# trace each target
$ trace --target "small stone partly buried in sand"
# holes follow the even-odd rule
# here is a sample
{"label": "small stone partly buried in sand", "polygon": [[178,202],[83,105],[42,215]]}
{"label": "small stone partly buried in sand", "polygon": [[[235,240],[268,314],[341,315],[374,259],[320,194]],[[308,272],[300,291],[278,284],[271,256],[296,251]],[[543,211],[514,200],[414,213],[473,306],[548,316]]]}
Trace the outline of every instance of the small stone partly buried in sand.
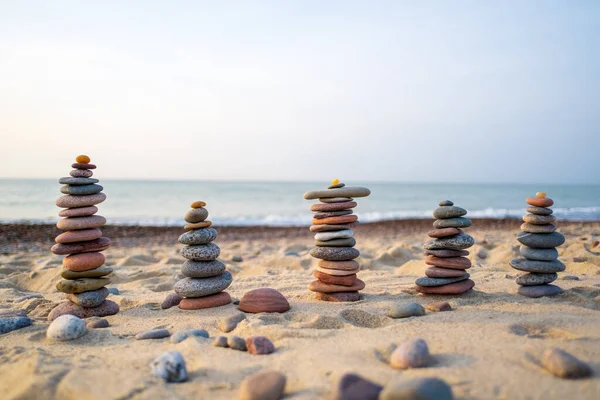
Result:
{"label": "small stone partly buried in sand", "polygon": [[228,346],[228,341],[227,337],[223,336],[218,336],[214,338],[212,344],[216,347],[220,347],[227,348]]}
{"label": "small stone partly buried in sand", "polygon": [[247,350],[246,343],[246,342],[243,338],[236,336],[230,336],[227,341],[228,347],[236,350],[245,351]]}
{"label": "small stone partly buried in sand", "polygon": [[566,275],[561,277],[562,280],[571,280],[578,281],[581,279],[577,276],[571,275]]}
{"label": "small stone partly buried in sand", "polygon": [[98,318],[95,317],[91,319],[86,323],[86,327],[89,329],[96,329],[105,328],[109,327],[109,323],[106,319]]}
{"label": "small stone partly buried in sand", "polygon": [[168,382],[182,382],[188,379],[185,361],[181,353],[174,351],[164,353],[155,359],[151,364],[152,371],[155,376],[163,379]]}
{"label": "small stone partly buried in sand", "polygon": [[9,332],[23,328],[31,325],[33,321],[29,318],[25,316],[19,316],[15,314],[13,315],[0,318],[0,334],[4,334]]}
{"label": "small stone partly buried in sand", "polygon": [[246,343],[247,351],[251,354],[261,355],[273,353],[275,351],[275,347],[273,343],[267,338],[263,336],[257,336],[251,337],[246,339]]}
{"label": "small stone partly buried in sand", "polygon": [[206,330],[202,329],[190,329],[183,331],[179,331],[173,334],[170,339],[171,343],[177,344],[183,341],[192,336],[196,337],[209,338],[209,334]]}
{"label": "small stone partly buried in sand", "polygon": [[111,288],[108,288],[109,293],[113,295],[119,295],[120,293],[118,288],[114,288],[115,287]]}
{"label": "small stone partly buried in sand", "polygon": [[285,390],[286,380],[286,376],[276,371],[270,371],[268,370],[255,373],[245,378],[240,385],[240,389],[239,400],[278,400],[282,398]]}
{"label": "small stone partly buried in sand", "polygon": [[244,313],[237,313],[228,317],[223,318],[219,321],[218,328],[219,330],[225,333],[228,333],[234,330],[240,322],[247,318]]}
{"label": "small stone partly buried in sand", "polygon": [[592,370],[589,365],[563,350],[556,348],[552,348],[545,350],[541,358],[541,365],[549,372],[558,377],[568,379],[575,379],[587,377],[592,375]]}
{"label": "small stone partly buried in sand", "polygon": [[62,315],[54,320],[49,326],[46,334],[48,338],[61,341],[74,340],[84,335],[87,331],[85,322],[82,319],[72,315]]}
{"label": "small stone partly buried in sand", "polygon": [[378,400],[380,394],[383,389],[383,387],[368,380],[358,375],[349,373],[342,376],[336,388],[334,396],[334,400]]}
{"label": "small stone partly buried in sand", "polygon": [[231,260],[233,261],[231,262],[242,262],[243,260],[243,258],[242,257],[238,255],[234,255]]}
{"label": "small stone partly buried in sand", "polygon": [[427,344],[422,338],[409,340],[400,344],[393,352],[391,356],[390,363],[393,368],[402,369],[426,367],[430,361],[430,356]]}
{"label": "small stone partly buried in sand", "polygon": [[388,311],[387,316],[391,318],[406,318],[416,316],[420,316],[425,315],[425,310],[420,304],[412,302],[408,302],[410,303],[396,304],[392,305]]}
{"label": "small stone partly buried in sand", "polygon": [[384,388],[380,395],[379,400],[450,400],[454,399],[451,387],[443,380],[436,378],[419,378],[415,379],[394,383]]}
{"label": "small stone partly buried in sand", "polygon": [[175,306],[179,305],[182,299],[183,298],[175,293],[171,293],[166,296],[166,297],[161,304],[161,309],[168,309]]}
{"label": "small stone partly buried in sand", "polygon": [[428,305],[427,305],[426,309],[433,312],[436,312],[451,311],[452,309],[451,305],[447,302],[435,302],[437,303],[432,303]]}
{"label": "small stone partly buried in sand", "polygon": [[144,331],[146,332],[141,332],[135,335],[135,339],[137,340],[158,339],[165,338],[170,336],[170,332],[168,330],[164,329],[153,329],[155,330]]}

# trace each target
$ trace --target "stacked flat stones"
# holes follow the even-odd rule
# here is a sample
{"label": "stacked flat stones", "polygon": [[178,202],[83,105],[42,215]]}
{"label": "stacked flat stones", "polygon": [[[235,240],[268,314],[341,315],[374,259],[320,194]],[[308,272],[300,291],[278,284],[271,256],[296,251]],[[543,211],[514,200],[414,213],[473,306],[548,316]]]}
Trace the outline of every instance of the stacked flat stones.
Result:
{"label": "stacked flat stones", "polygon": [[554,204],[553,200],[547,197],[545,193],[539,192],[535,197],[527,198],[526,201],[529,206],[527,210],[528,214],[524,215],[521,227],[522,232],[517,235],[517,240],[521,243],[520,254],[524,258],[517,258],[510,261],[510,265],[515,269],[527,272],[516,279],[516,283],[520,286],[518,290],[519,294],[529,297],[553,296],[562,293],[562,288],[549,284],[557,279],[557,272],[565,271],[565,265],[558,260],[558,252],[556,248],[565,242],[564,236],[556,230],[554,223],[556,218],[552,215],[553,211],[550,207]]}
{"label": "stacked flat stones", "polygon": [[221,306],[231,303],[231,296],[224,291],[232,282],[232,275],[226,268],[225,264],[218,260],[220,249],[216,244],[212,243],[217,237],[217,231],[211,227],[212,221],[207,221],[208,213],[205,202],[197,201],[191,204],[191,209],[186,214],[184,218],[187,223],[184,228],[187,232],[178,237],[179,242],[185,245],[180,254],[187,259],[182,267],[182,273],[187,277],[174,284],[174,291],[183,298],[179,304],[179,308],[187,310],[194,310]]}
{"label": "stacked flat stones", "polygon": [[105,257],[101,252],[109,248],[111,241],[107,237],[103,237],[101,229],[106,223],[106,219],[96,214],[98,210],[96,206],[106,199],[102,186],[97,184],[100,180],[92,178],[94,166],[88,156],[82,155],[77,157],[69,177],[60,178],[59,183],[63,184],[61,191],[64,195],[56,201],[56,205],[64,209],[58,215],[63,218],[58,221],[57,227],[65,232],[56,237],[56,243],[50,250],[56,255],[66,255],[62,263],[61,275],[64,279],[57,283],[57,289],[66,294],[67,302],[62,303],[50,312],[48,319],[52,320],[63,314],[71,314],[83,318],[95,316],[115,315],[119,310],[118,304],[106,299],[109,293],[106,287],[110,282],[110,278],[106,277],[113,269],[104,265]]}
{"label": "stacked flat stones", "polygon": [[355,260],[361,253],[354,247],[356,243],[352,229],[357,223],[357,217],[352,210],[358,204],[353,201],[353,197],[367,197],[370,193],[370,189],[359,187],[347,187],[335,179],[327,190],[310,191],[304,194],[305,199],[319,199],[322,204],[313,204],[310,208],[314,213],[310,232],[315,232],[315,247],[309,252],[312,256],[319,259],[314,275],[317,279],[309,284],[308,289],[316,293],[317,299],[325,301],[356,301],[360,299],[359,291],[365,288],[365,283],[356,276],[360,268],[359,263]]}
{"label": "stacked flat stones", "polygon": [[433,225],[435,229],[428,232],[428,236],[434,239],[425,243],[424,248],[427,256],[425,263],[430,266],[425,272],[426,276],[416,280],[417,289],[420,293],[429,294],[459,294],[467,292],[474,287],[474,282],[469,279],[470,275],[465,271],[471,267],[471,262],[466,256],[470,254],[466,249],[474,245],[474,239],[460,229],[471,226],[471,220],[463,216],[468,213],[465,209],[455,206],[453,202],[447,200],[439,203],[439,207],[435,209],[433,215],[436,220]]}

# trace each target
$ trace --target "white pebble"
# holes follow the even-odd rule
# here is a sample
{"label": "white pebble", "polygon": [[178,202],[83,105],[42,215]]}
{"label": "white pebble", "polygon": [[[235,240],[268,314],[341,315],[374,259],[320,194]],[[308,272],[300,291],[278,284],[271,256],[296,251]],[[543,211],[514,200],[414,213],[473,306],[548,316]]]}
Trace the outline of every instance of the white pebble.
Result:
{"label": "white pebble", "polygon": [[68,315],[63,315],[55,319],[50,325],[47,331],[47,337],[55,340],[66,341],[76,339],[84,335],[87,331],[85,322],[81,319],[75,316],[66,314]]}
{"label": "white pebble", "polygon": [[153,373],[155,376],[163,379],[168,382],[182,382],[187,380],[187,373],[185,361],[181,353],[174,351],[164,353],[158,357],[152,362],[151,366]]}

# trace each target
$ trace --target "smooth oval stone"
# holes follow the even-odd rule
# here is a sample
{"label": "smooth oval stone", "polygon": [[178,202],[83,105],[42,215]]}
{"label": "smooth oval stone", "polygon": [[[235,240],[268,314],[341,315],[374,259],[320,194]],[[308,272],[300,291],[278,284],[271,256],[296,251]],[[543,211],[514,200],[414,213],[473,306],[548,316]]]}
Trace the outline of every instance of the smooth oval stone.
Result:
{"label": "smooth oval stone", "polygon": [[359,224],[356,222],[352,223],[344,224],[331,224],[315,225],[311,225],[309,229],[312,232],[324,232],[333,231],[348,230],[352,228],[357,226]]}
{"label": "smooth oval stone", "polygon": [[321,219],[339,216],[349,215],[353,214],[353,210],[341,210],[337,211],[319,212],[314,213],[313,216],[314,219]]}
{"label": "smooth oval stone", "polygon": [[85,323],[82,319],[72,315],[63,315],[58,317],[50,324],[46,333],[46,336],[51,339],[62,341],[74,340],[86,334],[87,330]]}
{"label": "smooth oval stone", "polygon": [[232,282],[232,276],[229,271],[225,271],[222,275],[215,277],[199,279],[191,278],[185,278],[177,282],[174,286],[174,291],[182,297],[189,297],[193,298],[206,296],[218,293],[226,289]]}
{"label": "smooth oval stone", "polygon": [[343,183],[339,183],[337,184],[328,186],[327,190],[328,189],[333,189],[345,187],[345,184]]}
{"label": "smooth oval stone", "polygon": [[313,272],[313,276],[323,283],[338,285],[347,286],[353,286],[357,278],[356,274],[346,275],[341,276],[337,275],[332,275],[318,271]]}
{"label": "smooth oval stone", "polygon": [[460,207],[454,206],[440,206],[434,210],[433,214],[434,218],[439,219],[446,219],[464,216],[464,215],[468,214],[466,210]]}
{"label": "smooth oval stone", "polygon": [[553,210],[549,208],[537,207],[535,207],[531,206],[533,207],[529,207],[525,210],[529,213],[537,215],[551,215],[553,212]]}
{"label": "smooth oval stone", "polygon": [[522,217],[523,221],[531,224],[540,225],[550,224],[555,222],[556,221],[556,217],[552,215],[543,215],[527,214]]}
{"label": "smooth oval stone", "polygon": [[462,281],[442,286],[430,287],[425,287],[417,286],[417,290],[421,293],[428,294],[461,294],[467,292],[473,288],[475,283],[472,280],[468,279]]}
{"label": "smooth oval stone", "polygon": [[308,285],[308,289],[313,292],[328,293],[340,292],[351,291],[359,291],[364,289],[365,284],[361,279],[356,279],[355,283],[351,286],[336,285],[332,284],[327,284],[322,282],[318,280],[313,281]]}
{"label": "smooth oval stone", "polygon": [[383,390],[383,387],[365,379],[358,375],[352,373],[348,373],[343,375],[338,383],[335,394],[332,398],[336,400],[378,400],[380,392]]}
{"label": "smooth oval stone", "polygon": [[328,204],[345,202],[349,202],[353,200],[353,198],[347,197],[336,197],[332,198],[319,198],[319,200],[321,203]]}
{"label": "smooth oval stone", "polygon": [[558,275],[555,273],[544,274],[536,273],[528,273],[518,277],[516,280],[516,283],[523,286],[529,286],[547,284],[552,282],[558,278]]}
{"label": "smooth oval stone", "polygon": [[426,377],[428,378],[418,378],[391,384],[385,387],[379,396],[379,400],[453,400],[454,398],[451,387],[443,380],[436,378]]}
{"label": "smooth oval stone", "polygon": [[289,303],[283,294],[276,290],[271,288],[258,288],[245,293],[241,299],[238,307],[240,311],[251,313],[270,312],[275,312],[282,313],[288,311],[290,307]]}
{"label": "smooth oval stone", "polygon": [[88,206],[86,207],[69,208],[60,211],[58,215],[61,217],[82,217],[94,215],[99,209],[95,206]]}
{"label": "smooth oval stone", "polygon": [[434,228],[439,229],[452,227],[457,228],[465,228],[471,226],[472,224],[471,220],[467,218],[463,217],[454,217],[456,218],[442,219],[436,220],[433,224]]}
{"label": "smooth oval stone", "polygon": [[226,292],[222,292],[212,295],[194,298],[183,298],[179,304],[179,308],[185,310],[196,310],[201,309],[218,307],[226,305],[231,303],[231,299],[230,295]]}
{"label": "smooth oval stone", "polygon": [[86,323],[86,327],[89,329],[99,329],[106,328],[110,326],[108,320],[97,317],[92,317],[91,320]]}
{"label": "smooth oval stone", "polygon": [[91,206],[102,203],[106,200],[106,195],[103,193],[92,194],[94,195],[80,196],[66,195],[59,197],[56,201],[56,205],[61,208],[73,208],[80,207]]}
{"label": "smooth oval stone", "polygon": [[451,305],[447,302],[434,302],[436,303],[431,303],[426,307],[428,311],[434,312],[438,312],[451,311],[452,309]]}
{"label": "smooth oval stone", "polygon": [[211,221],[204,221],[202,222],[186,224],[184,227],[184,228],[186,231],[202,229],[203,228],[207,228],[213,225]]}
{"label": "smooth oval stone", "polygon": [[159,339],[165,338],[170,336],[171,335],[168,329],[154,329],[152,330],[146,331],[138,333],[135,335],[135,339],[138,340]]}
{"label": "smooth oval stone", "polygon": [[210,243],[216,239],[218,234],[216,230],[212,228],[204,228],[186,232],[179,237],[178,241],[185,245],[199,245],[206,244]]}
{"label": "smooth oval stone", "polygon": [[443,200],[445,201],[441,201],[437,204],[441,207],[444,206],[452,206],[455,204],[452,201],[448,200]]}
{"label": "smooth oval stone", "polygon": [[78,155],[76,158],[76,162],[79,163],[84,163],[86,164],[91,162],[90,157],[86,155]]}
{"label": "smooth oval stone", "polygon": [[323,293],[316,292],[314,297],[318,300],[332,302],[353,302],[361,300],[359,292],[355,291],[348,292]]}
{"label": "smooth oval stone", "polygon": [[555,248],[543,249],[533,248],[521,245],[519,250],[520,254],[524,257],[530,260],[547,261],[552,261],[558,259],[558,252]]}
{"label": "smooth oval stone", "polygon": [[356,215],[346,215],[342,216],[337,216],[318,219],[314,218],[312,220],[312,225],[321,225],[326,224],[330,225],[343,224],[349,223],[356,222],[358,218]]}
{"label": "smooth oval stone", "polygon": [[422,277],[417,279],[415,283],[420,286],[425,287],[433,287],[447,285],[453,283],[462,281],[467,279],[471,276],[468,273],[462,276],[451,278],[438,278]]}
{"label": "smooth oval stone", "polygon": [[523,223],[520,227],[520,228],[523,232],[534,233],[551,233],[555,231],[556,231],[556,226],[552,224],[538,225],[533,224],[529,223]]}
{"label": "smooth oval stone", "polygon": [[57,283],[56,286],[59,291],[65,293],[79,293],[87,291],[97,290],[111,283],[111,279],[107,278],[81,278],[83,279],[69,280],[62,280]]}
{"label": "smooth oval stone", "polygon": [[198,261],[186,260],[183,265],[181,271],[186,277],[195,278],[200,278],[211,277],[220,275],[224,272],[226,268],[225,264],[218,260],[208,261]]}
{"label": "smooth oval stone", "polygon": [[451,237],[436,239],[429,241],[424,244],[424,248],[427,250],[433,250],[444,249],[459,250],[468,248],[474,245],[474,240],[469,234],[462,234],[456,235]]}
{"label": "smooth oval stone", "polygon": [[206,205],[207,204],[203,201],[196,201],[192,203],[191,202],[190,208],[204,208]]}
{"label": "smooth oval stone", "polygon": [[151,367],[153,375],[166,381],[167,382],[182,382],[186,381],[188,377],[185,361],[181,353],[175,351],[171,351],[162,354],[151,362]]}
{"label": "smooth oval stone", "polygon": [[457,228],[444,228],[442,229],[435,229],[428,232],[428,236],[434,238],[440,238],[457,235],[458,234],[463,233],[463,231]]}
{"label": "smooth oval stone", "polygon": [[70,280],[84,278],[95,278],[102,277],[108,275],[113,272],[113,268],[106,266],[101,266],[101,267],[85,271],[78,272],[69,270],[63,267],[61,270],[61,276],[65,279]]}
{"label": "smooth oval stone", "polygon": [[553,285],[547,284],[542,285],[530,286],[520,286],[518,289],[518,293],[521,295],[532,298],[547,297],[555,296],[560,294],[564,291],[560,287]]}
{"label": "smooth oval stone", "polygon": [[229,336],[227,340],[227,344],[229,348],[242,351],[246,351],[247,350],[245,341],[243,338],[236,336]]}
{"label": "smooth oval stone", "polygon": [[70,176],[72,177],[79,178],[88,178],[92,176],[93,176],[93,171],[89,170],[75,169],[70,172]]}
{"label": "smooth oval stone", "polygon": [[105,300],[99,307],[86,308],[78,305],[70,301],[66,301],[61,303],[50,312],[47,319],[51,321],[62,315],[69,314],[74,315],[80,318],[98,317],[102,317],[117,314],[119,311],[119,306],[111,300]]}
{"label": "smooth oval stone", "polygon": [[262,336],[255,336],[246,338],[246,344],[247,350],[250,354],[259,355],[270,354],[275,352],[275,347],[271,340],[266,337]]}
{"label": "smooth oval stone", "polygon": [[103,186],[96,184],[92,184],[88,185],[82,185],[78,186],[66,185],[62,186],[60,190],[62,194],[80,196],[87,195],[91,195],[99,193],[103,190]]}
{"label": "smooth oval stone", "polygon": [[529,247],[546,249],[549,248],[553,248],[557,247],[561,245],[565,242],[565,238],[560,232],[556,232],[545,234],[538,234],[532,233],[520,232],[517,236],[517,240],[522,244]]}
{"label": "smooth oval stone", "polygon": [[428,256],[425,260],[425,264],[445,268],[461,270],[469,269],[472,265],[470,259],[463,257],[452,257],[440,258],[433,256]]}
{"label": "smooth oval stone", "polygon": [[353,271],[357,270],[361,267],[358,262],[353,260],[341,261],[336,261],[318,260],[317,266],[326,269],[331,269],[349,271]]}
{"label": "smooth oval stone", "polygon": [[425,315],[425,310],[420,304],[412,302],[408,302],[410,303],[395,304],[391,306],[387,313],[387,316],[395,319],[400,318],[406,318],[416,316],[420,316]]}
{"label": "smooth oval stone", "polygon": [[187,246],[182,249],[181,254],[185,259],[196,261],[211,261],[215,260],[219,257],[220,253],[220,249],[216,244],[211,243],[204,245],[191,245]]}
{"label": "smooth oval stone", "polygon": [[84,163],[76,162],[71,165],[72,168],[87,170],[92,169],[96,169],[96,165],[88,163]]}
{"label": "smooth oval stone", "polygon": [[285,390],[286,380],[286,376],[276,371],[259,371],[245,378],[240,385],[240,389],[239,400],[278,400],[282,398]]}
{"label": "smooth oval stone", "polygon": [[329,269],[318,267],[317,266],[316,270],[323,273],[336,276],[346,276],[350,275],[355,274],[360,271],[358,270],[360,269],[350,270],[343,270]]}
{"label": "smooth oval stone", "polygon": [[549,348],[544,351],[540,360],[542,367],[552,374],[558,377],[568,379],[577,379],[592,376],[593,372],[592,368],[586,363],[567,352],[557,348]]}
{"label": "smooth oval stone", "polygon": [[65,218],[58,221],[56,225],[58,229],[69,231],[103,227],[106,223],[106,219],[102,216],[96,215],[85,217],[79,217]]}
{"label": "smooth oval stone", "polygon": [[320,240],[315,241],[315,245],[321,247],[352,247],[356,245],[356,240],[353,238],[346,238],[342,239],[334,239],[326,241],[318,241]]}
{"label": "smooth oval stone", "polygon": [[546,261],[530,260],[522,258],[512,259],[509,264],[514,268],[526,272],[545,273],[563,272],[566,268],[564,264],[558,260]]}
{"label": "smooth oval stone", "polygon": [[340,202],[336,203],[315,204],[311,205],[310,210],[316,212],[326,212],[344,210],[354,208],[357,206],[357,202]]}
{"label": "smooth oval stone", "polygon": [[209,334],[206,330],[202,329],[191,329],[183,331],[179,331],[170,336],[170,342],[176,344],[181,342],[185,340],[190,337],[200,337],[208,339],[209,338]]}
{"label": "smooth oval stone", "polygon": [[392,353],[390,359],[390,364],[392,368],[401,369],[417,368],[426,367],[431,361],[429,350],[427,344],[423,339],[418,338],[402,342]]}
{"label": "smooth oval stone", "polygon": [[109,293],[107,288],[104,287],[100,289],[76,294],[74,293],[67,294],[66,297],[69,301],[86,308],[95,307],[101,305],[104,300],[108,297]]}
{"label": "smooth oval stone", "polygon": [[209,214],[207,209],[203,208],[193,208],[187,212],[184,217],[184,220],[189,223],[198,223],[203,221],[207,218]]}
{"label": "smooth oval stone", "polygon": [[68,231],[61,234],[55,238],[56,243],[70,243],[84,241],[94,240],[100,238],[102,235],[102,230],[95,228],[85,229],[73,231]]}
{"label": "smooth oval stone", "polygon": [[529,205],[537,207],[544,207],[542,208],[550,207],[554,204],[553,200],[547,197],[543,198],[534,197],[530,197],[526,199],[526,203]]}
{"label": "smooth oval stone", "polygon": [[171,293],[166,296],[166,297],[161,304],[161,309],[168,309],[174,306],[177,306],[182,301],[182,297],[175,293]]}
{"label": "smooth oval stone", "polygon": [[442,268],[434,266],[435,267],[430,267],[425,270],[425,275],[431,278],[447,278],[458,277],[466,275],[468,273],[464,270],[458,269],[454,269]]}
{"label": "smooth oval stone", "polygon": [[330,232],[320,232],[314,235],[315,240],[320,241],[328,241],[336,239],[340,239],[349,238],[353,237],[353,231],[349,229],[345,229],[345,230]]}
{"label": "smooth oval stone", "polygon": [[316,247],[310,250],[311,256],[317,258],[329,261],[345,261],[354,259],[358,257],[360,253],[357,249],[350,247]]}
{"label": "smooth oval stone", "polygon": [[442,249],[439,249],[435,250],[427,250],[425,251],[425,255],[433,256],[441,258],[447,258],[456,257],[467,256],[471,253],[470,252],[466,250],[462,250]]}
{"label": "smooth oval stone", "polygon": [[3,334],[29,326],[34,322],[28,317],[14,314],[9,316],[0,317],[0,334]]}
{"label": "smooth oval stone", "polygon": [[223,336],[218,336],[213,339],[212,345],[216,347],[220,347],[227,348],[228,346],[228,341],[227,337]]}
{"label": "smooth oval stone", "polygon": [[225,333],[228,333],[234,330],[240,322],[246,319],[245,313],[238,312],[234,314],[223,318],[219,321],[218,326],[219,330]]}
{"label": "smooth oval stone", "polygon": [[51,250],[54,254],[59,255],[68,255],[76,253],[93,252],[97,252],[105,250],[110,247],[111,243],[110,239],[106,237],[102,237],[95,240],[83,242],[70,243],[66,244],[56,244],[52,246]]}
{"label": "smooth oval stone", "polygon": [[[99,180],[94,178],[80,177],[64,177],[59,179],[60,184],[77,186],[80,185],[89,185],[94,184],[99,182]],[[63,192],[63,193],[68,194],[73,194],[71,193],[67,193]]]}
{"label": "smooth oval stone", "polygon": [[62,262],[65,268],[72,271],[79,272],[90,270],[97,268],[103,265],[105,261],[105,257],[102,253],[94,252],[89,252],[87,253],[83,253],[70,255],[64,258]]}
{"label": "smooth oval stone", "polygon": [[370,195],[370,190],[366,188],[362,187],[345,187],[343,188],[335,189],[319,190],[311,191],[304,193],[303,198],[309,200],[314,199],[329,198],[344,197],[348,198],[361,197],[366,197]]}

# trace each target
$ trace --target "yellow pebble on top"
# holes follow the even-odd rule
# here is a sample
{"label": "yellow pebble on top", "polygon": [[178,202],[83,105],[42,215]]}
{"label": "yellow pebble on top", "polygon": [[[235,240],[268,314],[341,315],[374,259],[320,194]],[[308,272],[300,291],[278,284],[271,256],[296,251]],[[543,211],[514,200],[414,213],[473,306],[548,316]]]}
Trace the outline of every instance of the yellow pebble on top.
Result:
{"label": "yellow pebble on top", "polygon": [[537,192],[536,195],[537,198],[546,198],[546,195],[548,195],[544,192]]}
{"label": "yellow pebble on top", "polygon": [[82,163],[86,164],[91,162],[90,157],[89,157],[86,155],[80,155],[76,157],[76,162],[78,163]]}
{"label": "yellow pebble on top", "polygon": [[332,179],[331,185],[336,185],[340,183],[339,179],[334,179],[333,181]]}
{"label": "yellow pebble on top", "polygon": [[206,203],[202,201],[196,201],[191,204],[191,208],[202,208],[206,206]]}

